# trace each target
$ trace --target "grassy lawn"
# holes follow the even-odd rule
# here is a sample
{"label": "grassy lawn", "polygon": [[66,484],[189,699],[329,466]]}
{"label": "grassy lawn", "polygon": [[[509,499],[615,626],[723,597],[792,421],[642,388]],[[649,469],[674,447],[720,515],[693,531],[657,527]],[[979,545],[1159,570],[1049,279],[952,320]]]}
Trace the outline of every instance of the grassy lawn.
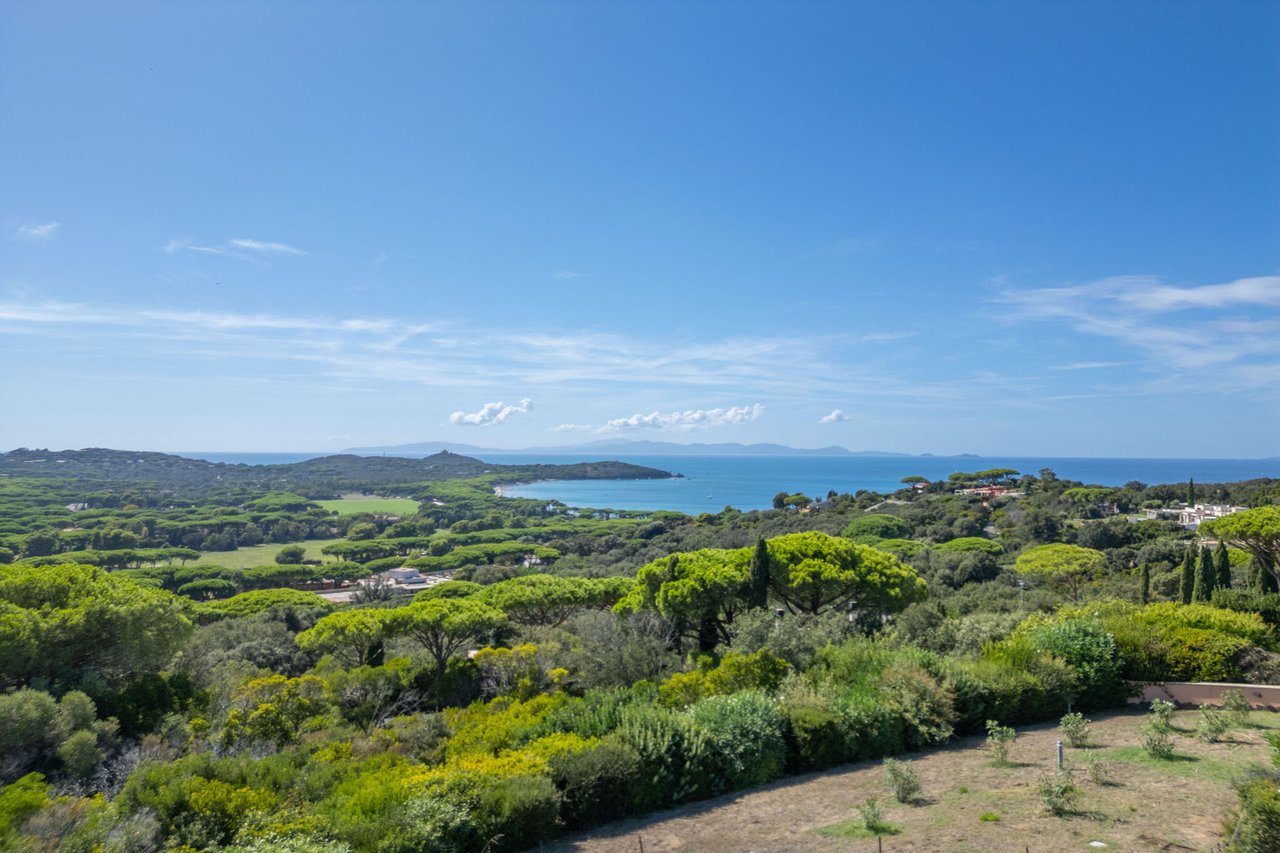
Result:
{"label": "grassy lawn", "polygon": [[300,541],[296,543],[272,544],[244,547],[231,552],[203,552],[194,565],[214,565],[226,568],[249,568],[273,564],[275,555],[282,549],[292,544],[300,545],[306,548],[305,559],[314,560],[326,559],[319,549],[325,546],[341,540],[334,539]]}
{"label": "grassy lawn", "polygon": [[361,513],[369,513],[404,516],[415,515],[418,511],[418,502],[411,499],[401,498],[386,498],[359,496],[349,496],[341,499],[315,501],[321,506],[340,515],[349,515]]}
{"label": "grassy lawn", "polygon": [[1196,711],[1180,711],[1175,715],[1174,759],[1163,761],[1149,757],[1140,744],[1145,714],[1135,710],[1092,714],[1091,754],[1107,766],[1102,783],[1090,780],[1084,750],[1067,748],[1067,765],[1081,796],[1070,813],[1055,818],[1044,807],[1037,790],[1038,777],[1054,768],[1058,728],[1052,724],[1021,728],[1010,750],[1010,766],[993,766],[981,737],[966,738],[933,751],[905,756],[924,784],[917,800],[909,805],[896,803],[878,761],[778,781],[769,786],[687,806],[658,815],[600,827],[587,835],[544,846],[547,853],[634,853],[641,837],[646,851],[725,853],[748,851],[876,851],[877,843],[858,821],[859,807],[874,796],[884,812],[883,850],[946,853],[1000,851],[1206,851],[1223,842],[1222,820],[1236,800],[1230,781],[1252,764],[1267,764],[1269,757],[1263,733],[1280,729],[1280,714],[1254,711],[1248,728],[1232,730],[1227,741],[1207,744],[1193,737]]}

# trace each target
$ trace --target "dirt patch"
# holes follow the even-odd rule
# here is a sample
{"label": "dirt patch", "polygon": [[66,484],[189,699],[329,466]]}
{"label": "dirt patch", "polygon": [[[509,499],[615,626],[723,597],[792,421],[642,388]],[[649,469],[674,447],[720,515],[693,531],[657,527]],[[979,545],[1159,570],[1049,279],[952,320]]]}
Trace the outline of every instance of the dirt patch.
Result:
{"label": "dirt patch", "polygon": [[1082,793],[1076,812],[1061,818],[1046,813],[1035,788],[1039,775],[1054,768],[1058,730],[1052,725],[1023,728],[1010,752],[1011,767],[992,767],[979,737],[964,739],[938,750],[909,757],[923,784],[920,804],[897,805],[877,763],[862,763],[818,774],[794,777],[770,786],[701,802],[645,818],[616,823],[544,846],[545,853],[753,853],[785,853],[791,851],[877,851],[877,840],[829,838],[816,831],[857,816],[857,806],[871,796],[880,799],[886,821],[902,827],[901,834],[883,839],[883,850],[946,853],[1001,851],[1114,851],[1205,850],[1222,841],[1222,817],[1236,803],[1229,780],[1249,765],[1268,761],[1263,731],[1280,728],[1280,714],[1254,712],[1252,728],[1234,731],[1232,742],[1205,744],[1191,736],[1197,712],[1180,711],[1174,719],[1176,760],[1165,762],[1149,759],[1140,747],[1143,713],[1135,710],[1093,716],[1093,754],[1107,763],[1110,784],[1099,785],[1089,781],[1082,750],[1067,749],[1067,759]]}

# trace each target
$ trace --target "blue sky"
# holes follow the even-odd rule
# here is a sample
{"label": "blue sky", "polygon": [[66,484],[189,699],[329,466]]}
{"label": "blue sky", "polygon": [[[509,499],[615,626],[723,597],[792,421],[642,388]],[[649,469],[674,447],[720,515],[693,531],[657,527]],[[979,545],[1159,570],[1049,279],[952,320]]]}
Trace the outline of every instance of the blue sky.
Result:
{"label": "blue sky", "polygon": [[510,448],[622,437],[683,441],[762,441],[938,453],[1264,457],[1280,454],[1280,9],[1275,3],[658,3],[7,3],[0,6],[0,333],[0,448],[104,446],[168,450],[315,450],[436,439]]}

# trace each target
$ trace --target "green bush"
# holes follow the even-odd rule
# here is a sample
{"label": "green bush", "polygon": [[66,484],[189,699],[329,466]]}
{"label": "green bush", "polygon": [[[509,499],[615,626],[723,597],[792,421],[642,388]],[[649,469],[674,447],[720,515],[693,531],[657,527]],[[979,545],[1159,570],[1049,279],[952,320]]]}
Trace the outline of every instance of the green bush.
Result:
{"label": "green bush", "polygon": [[704,733],[713,759],[713,775],[711,790],[712,794],[763,784],[782,775],[786,761],[785,720],[776,702],[760,692],[746,691],[724,696],[714,696],[701,700],[690,709],[691,717]]}
{"label": "green bush", "polygon": [[1239,802],[1239,812],[1227,828],[1234,840],[1229,849],[1233,853],[1273,853],[1280,848],[1280,782],[1274,773],[1255,772],[1235,784]]}
{"label": "green bush", "polygon": [[634,808],[641,813],[707,796],[711,789],[714,763],[705,734],[684,714],[654,707],[634,706],[624,710],[616,733],[619,740],[637,754],[641,766],[632,791]]}
{"label": "green bush", "polygon": [[1033,627],[1027,632],[1028,639],[1042,652],[1065,661],[1078,676],[1076,704],[1085,709],[1107,707],[1124,702],[1131,691],[1122,677],[1122,668],[1114,637],[1096,620],[1082,619],[1041,624]]}
{"label": "green bush", "polygon": [[1058,817],[1070,812],[1074,807],[1078,799],[1080,791],[1073,783],[1070,772],[1064,769],[1060,769],[1053,773],[1045,773],[1040,776],[1037,783],[1038,792],[1047,810]]}
{"label": "green bush", "polygon": [[0,786],[0,846],[3,846],[6,834],[17,829],[24,819],[39,811],[49,804],[49,786],[45,784],[43,775],[36,773],[30,773],[7,785]]}
{"label": "green bush", "polygon": [[1200,708],[1200,715],[1197,721],[1196,728],[1197,737],[1208,743],[1215,743],[1221,741],[1230,727],[1229,719],[1223,712],[1203,704]]}
{"label": "green bush", "polygon": [[1169,632],[1168,679],[1184,681],[1232,681],[1242,676],[1237,656],[1250,645],[1248,640],[1213,630],[1191,627],[1179,627]]}
{"label": "green bush", "polygon": [[1090,721],[1081,714],[1077,712],[1065,715],[1060,719],[1059,727],[1071,747],[1078,748],[1088,747],[1090,732]]}
{"label": "green bush", "polygon": [[886,704],[883,697],[877,689],[863,686],[854,688],[838,698],[834,705],[841,717],[846,737],[845,753],[851,759],[876,759],[894,755],[904,751],[904,730],[906,723],[895,709]]}
{"label": "green bush", "polygon": [[92,731],[80,730],[70,735],[57,749],[57,754],[65,773],[72,778],[79,780],[87,779],[106,756],[98,746],[98,738]]}
{"label": "green bush", "polygon": [[1265,623],[1273,627],[1280,625],[1280,593],[1266,593],[1251,589],[1220,589],[1214,591],[1212,601],[1213,607],[1239,612],[1258,614]]}
{"label": "green bush", "polygon": [[543,776],[518,776],[509,778],[491,780],[480,792],[474,810],[473,818],[480,832],[482,842],[497,839],[487,847],[492,851],[521,851],[536,846],[556,833],[560,801],[560,794],[550,779]]}
{"label": "green bush", "polygon": [[1017,736],[1016,730],[1008,726],[1003,726],[994,720],[988,720],[986,724],[987,738],[987,744],[992,756],[992,762],[1001,766],[1007,766],[1009,762],[1009,751]]}
{"label": "green bush", "polygon": [[827,705],[810,702],[783,705],[788,727],[789,758],[792,770],[824,769],[850,760],[847,750],[848,738],[843,717]]}
{"label": "green bush", "polygon": [[912,802],[921,789],[921,784],[919,776],[914,770],[909,762],[886,758],[883,763],[886,781],[894,791],[895,799],[900,803],[907,803]]}
{"label": "green bush", "polygon": [[639,770],[639,759],[635,752],[618,741],[609,739],[590,749],[560,753],[552,757],[549,762],[552,780],[561,794],[560,815],[566,826],[572,828],[584,827],[619,819],[626,816],[630,802],[630,790]]}

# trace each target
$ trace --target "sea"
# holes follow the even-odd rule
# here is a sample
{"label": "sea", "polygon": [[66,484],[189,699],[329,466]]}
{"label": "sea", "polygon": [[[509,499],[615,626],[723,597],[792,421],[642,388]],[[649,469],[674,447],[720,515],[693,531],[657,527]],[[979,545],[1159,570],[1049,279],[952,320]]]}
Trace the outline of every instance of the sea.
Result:
{"label": "sea", "polygon": [[[854,493],[862,489],[880,492],[897,491],[903,477],[917,475],[936,481],[954,473],[1006,467],[1038,476],[1041,469],[1050,469],[1059,477],[1102,486],[1120,486],[1133,480],[1147,484],[1232,482],[1262,477],[1280,478],[1280,459],[1168,459],[1146,458],[914,456],[611,455],[607,458],[681,474],[680,478],[649,480],[546,481],[507,487],[503,491],[507,496],[560,501],[571,506],[628,510],[670,510],[693,514],[719,511],[728,506],[744,511],[770,508],[773,496],[781,491],[823,497],[830,491]],[[194,453],[180,455],[217,462],[251,464],[277,464],[304,461],[327,453]],[[568,463],[601,460],[601,455],[480,453],[477,458],[497,464]],[[393,454],[414,457],[423,454]]]}

